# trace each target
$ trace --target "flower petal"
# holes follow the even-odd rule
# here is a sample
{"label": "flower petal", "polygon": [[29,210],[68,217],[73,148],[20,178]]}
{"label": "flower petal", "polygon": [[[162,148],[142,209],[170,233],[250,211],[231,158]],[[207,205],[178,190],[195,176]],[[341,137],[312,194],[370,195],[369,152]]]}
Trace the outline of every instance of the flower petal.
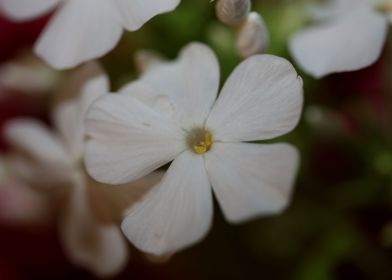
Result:
{"label": "flower petal", "polygon": [[355,9],[340,17],[334,20],[318,26],[310,27],[296,33],[292,38],[289,45],[290,51],[294,58],[304,71],[317,78],[319,78],[332,73],[357,70],[368,66],[375,62],[379,57],[386,39],[387,29],[387,18],[367,7]]}
{"label": "flower petal", "polygon": [[68,100],[79,96],[83,89],[87,81],[94,79],[99,76],[105,75],[106,74],[103,68],[98,62],[93,60],[83,64],[76,69],[69,73],[68,72],[67,78],[61,86],[61,88],[56,93],[55,100],[58,104],[64,100]]}
{"label": "flower petal", "polygon": [[14,20],[19,21],[27,20],[35,18],[45,14],[51,10],[63,0],[0,0],[0,9],[9,17]]}
{"label": "flower petal", "polygon": [[313,3],[310,3],[309,8],[309,12],[311,19],[317,21],[333,19],[333,18],[341,16],[352,10],[362,6],[367,6],[371,5],[370,1],[375,1],[373,0],[330,0],[326,1],[321,1]]}
{"label": "flower petal", "polygon": [[139,179],[172,160],[186,148],[184,131],[170,119],[166,118],[127,94],[109,94],[102,97],[91,106],[87,114],[86,126],[87,132],[91,139],[87,144],[85,158],[86,166],[90,175],[98,181],[110,184],[122,184]]}
{"label": "flower petal", "polygon": [[47,26],[35,47],[35,51],[52,66],[59,69],[71,68],[83,62],[102,56],[113,48],[119,40],[122,34],[122,28],[116,17],[114,9],[109,1],[81,0],[68,0],[54,16]]}
{"label": "flower petal", "polygon": [[2,89],[20,92],[31,95],[42,95],[51,92],[57,85],[61,77],[57,71],[55,71],[40,59],[31,53],[30,52],[26,52],[7,62],[2,64],[0,67],[0,88]]}
{"label": "flower petal", "polygon": [[176,110],[170,99],[167,95],[157,93],[156,89],[150,85],[142,81],[139,80],[129,83],[119,90],[119,93],[129,95],[137,99],[145,105],[151,108],[156,112],[161,114],[165,117],[169,118],[176,122],[177,122],[176,115]]}
{"label": "flower petal", "polygon": [[111,0],[113,4],[117,6],[120,17],[123,23],[128,30],[133,31],[138,29],[145,23],[153,17],[159,14],[165,13],[174,10],[180,2],[180,0],[131,0],[133,1],[125,0]]}
{"label": "flower petal", "polygon": [[303,98],[302,80],[298,77],[296,72],[292,65],[284,59],[269,55],[257,55],[249,58],[243,62],[238,66],[227,80],[217,101],[207,121],[207,126],[212,132],[215,140],[224,141],[248,141],[269,139],[287,133],[295,127],[299,119],[301,113]]}
{"label": "flower petal", "polygon": [[49,129],[34,119],[15,119],[6,124],[5,131],[4,131],[7,141],[14,147],[26,153],[35,160],[41,163],[50,164],[61,164],[65,165],[69,164],[67,153],[61,143],[57,135],[49,131]]}
{"label": "flower petal", "polygon": [[210,185],[207,176],[204,165],[203,157],[194,155],[189,152],[184,152],[172,163],[160,184],[155,187],[138,203],[130,209],[128,214],[122,224],[122,230],[131,242],[137,247],[144,252],[156,255],[167,255],[191,245],[202,239],[207,232],[211,224],[212,216],[212,197]]}
{"label": "flower petal", "polygon": [[215,194],[227,220],[234,223],[242,222],[256,216],[278,213],[288,204],[298,164],[298,155],[296,149],[289,145],[283,144],[274,144],[266,145],[239,143],[215,143],[211,151],[206,154],[206,168]]}
{"label": "flower petal", "polygon": [[177,61],[173,62],[162,62],[148,69],[141,78],[141,81],[151,86],[155,91],[161,95],[167,95],[174,106],[178,120],[180,121],[183,127],[187,129],[191,126],[196,125],[202,125],[207,117],[216,98],[219,86],[219,65],[215,54],[205,45],[198,43],[192,43],[182,50]]}
{"label": "flower petal", "polygon": [[74,264],[89,269],[99,277],[105,277],[112,276],[125,267],[128,257],[127,245],[119,228],[115,224],[107,225],[102,225],[97,222],[91,212],[88,202],[86,184],[80,182],[71,188],[70,199],[67,211],[61,225],[60,231],[63,244],[66,252]]}
{"label": "flower petal", "polygon": [[8,168],[14,177],[20,181],[38,190],[47,192],[52,190],[57,189],[63,185],[69,183],[73,174],[73,170],[71,165],[65,166],[65,164],[42,161],[32,158],[26,157],[26,155],[16,153],[9,158],[8,163]]}
{"label": "flower petal", "polygon": [[54,121],[67,147],[71,157],[76,160],[78,160],[83,156],[85,135],[84,119],[88,108],[96,99],[109,91],[109,81],[107,76],[103,72],[101,74],[91,78],[85,82],[80,91],[81,95],[74,99],[60,103],[54,110]]}

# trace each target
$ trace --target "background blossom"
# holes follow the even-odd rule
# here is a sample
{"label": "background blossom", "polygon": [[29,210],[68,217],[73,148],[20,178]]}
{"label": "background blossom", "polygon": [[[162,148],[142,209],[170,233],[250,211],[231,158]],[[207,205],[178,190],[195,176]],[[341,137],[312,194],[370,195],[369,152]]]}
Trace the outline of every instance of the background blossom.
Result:
{"label": "background blossom", "polygon": [[26,0],[0,0],[0,7],[10,18],[18,21],[29,20],[43,15],[58,7],[56,11],[37,42],[35,48],[36,53],[54,67],[59,69],[72,68],[83,62],[102,56],[115,47],[121,37],[124,28],[131,31],[136,30],[155,15],[173,10],[178,5],[180,0],[138,0],[134,1],[120,0],[107,1],[103,0],[86,0],[82,1],[74,0]]}
{"label": "background blossom", "polygon": [[388,1],[359,0],[358,1],[346,0],[330,0],[323,4],[314,11],[313,17],[318,19],[314,25],[306,28],[295,33],[291,39],[289,47],[294,58],[303,69],[312,76],[319,78],[332,73],[358,70],[366,67],[372,64],[379,58],[386,39],[389,21],[388,17],[392,12],[389,7],[387,9]]}

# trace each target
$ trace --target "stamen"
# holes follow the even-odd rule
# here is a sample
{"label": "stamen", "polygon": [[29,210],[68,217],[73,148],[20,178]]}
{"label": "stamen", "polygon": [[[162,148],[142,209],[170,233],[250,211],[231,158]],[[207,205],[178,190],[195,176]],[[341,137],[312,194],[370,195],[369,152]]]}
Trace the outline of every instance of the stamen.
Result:
{"label": "stamen", "polygon": [[212,134],[207,130],[204,128],[193,128],[195,129],[191,130],[187,138],[187,142],[192,151],[196,153],[197,154],[201,154],[205,153],[210,150],[211,147],[213,142],[212,138]]}

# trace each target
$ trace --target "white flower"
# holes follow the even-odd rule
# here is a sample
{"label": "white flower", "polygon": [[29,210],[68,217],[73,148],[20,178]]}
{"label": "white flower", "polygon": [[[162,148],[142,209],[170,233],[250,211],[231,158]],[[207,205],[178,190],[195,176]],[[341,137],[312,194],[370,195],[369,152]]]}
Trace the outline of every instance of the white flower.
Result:
{"label": "white flower", "polygon": [[[127,244],[116,222],[121,222],[122,210],[129,206],[144,191],[161,178],[155,174],[151,177],[132,185],[126,186],[119,192],[111,188],[111,193],[103,186],[93,182],[86,176],[82,162],[85,138],[84,127],[84,115],[91,102],[109,90],[108,79],[96,64],[91,62],[76,72],[71,81],[65,88],[81,92],[81,96],[61,103],[54,111],[54,123],[57,131],[52,131],[39,122],[31,119],[22,119],[12,120],[6,127],[6,136],[10,143],[24,154],[13,161],[12,166],[16,173],[27,182],[51,193],[66,194],[67,200],[60,222],[60,233],[65,250],[73,263],[89,269],[98,276],[110,276],[120,271],[126,264],[128,257]],[[90,79],[81,83],[77,78],[87,77],[90,73]]]}
{"label": "white flower", "polygon": [[270,139],[289,132],[298,122],[302,106],[302,83],[291,64],[284,59],[269,55],[257,55],[246,60],[236,68],[225,84],[217,100],[220,73],[216,57],[208,47],[195,43],[185,48],[177,61],[170,63],[160,63],[148,69],[141,79],[123,88],[120,93],[107,95],[94,102],[87,113],[86,128],[90,139],[86,146],[85,162],[89,173],[99,181],[112,184],[119,184],[135,180],[166,164],[174,159],[161,182],[150,191],[143,199],[130,209],[122,224],[123,231],[133,244],[145,252],[160,255],[169,254],[195,243],[203,237],[209,229],[213,215],[211,185],[227,220],[236,223],[261,215],[279,212],[287,205],[297,167],[298,159],[296,150],[288,144],[252,144],[247,141]]}
{"label": "white flower", "polygon": [[83,62],[102,56],[115,47],[121,37],[124,28],[131,31],[137,30],[146,22],[156,15],[173,10],[179,4],[180,0],[0,0],[0,8],[11,18],[17,20],[26,20],[41,16],[58,6],[57,11],[49,23],[35,46],[35,52],[54,67],[60,69],[73,67]]}
{"label": "white flower", "polygon": [[387,0],[330,0],[327,5],[318,8],[314,10],[313,17],[319,21],[317,25],[308,27],[298,32],[291,38],[289,46],[291,53],[300,66],[308,73],[317,78],[336,72],[354,71],[368,66],[375,62],[379,57],[385,42],[388,28],[388,22],[392,17],[392,3]]}

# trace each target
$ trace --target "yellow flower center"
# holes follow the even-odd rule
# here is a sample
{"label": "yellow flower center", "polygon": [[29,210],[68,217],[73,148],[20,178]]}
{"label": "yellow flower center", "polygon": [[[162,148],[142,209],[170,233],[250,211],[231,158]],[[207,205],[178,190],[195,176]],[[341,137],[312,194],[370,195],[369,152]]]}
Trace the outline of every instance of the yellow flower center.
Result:
{"label": "yellow flower center", "polygon": [[207,129],[203,128],[193,128],[189,133],[187,139],[187,143],[193,152],[197,154],[201,154],[205,153],[210,150],[211,147],[213,143],[212,136],[210,132]]}

